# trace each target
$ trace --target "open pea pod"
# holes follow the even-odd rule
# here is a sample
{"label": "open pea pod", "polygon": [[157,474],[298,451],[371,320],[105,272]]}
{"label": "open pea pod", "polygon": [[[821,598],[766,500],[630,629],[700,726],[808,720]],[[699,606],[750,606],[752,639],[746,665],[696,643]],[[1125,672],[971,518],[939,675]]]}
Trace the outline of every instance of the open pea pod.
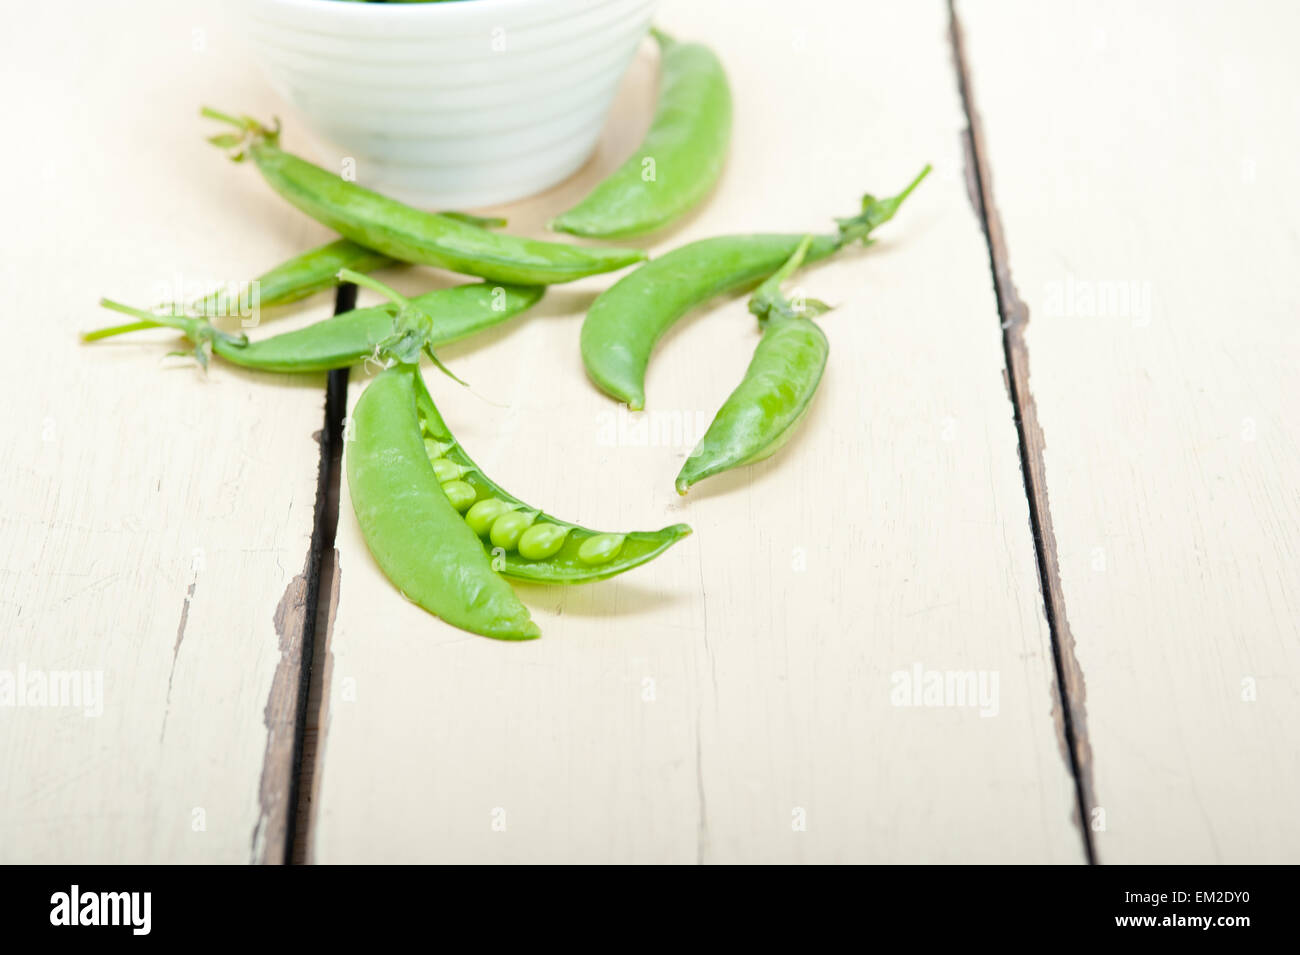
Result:
{"label": "open pea pod", "polygon": [[345,459],[349,490],[357,520],[369,550],[387,577],[408,599],[452,625],[477,634],[501,640],[527,640],[541,636],[539,628],[507,582],[493,568],[478,539],[443,493],[420,440],[413,393],[420,376],[416,366],[398,365],[378,375],[363,392],[354,409]]}
{"label": "open pea pod", "polygon": [[457,442],[438,411],[419,374],[415,374],[415,401],[430,460],[441,481],[444,492],[480,537],[493,560],[493,568],[507,577],[544,583],[578,583],[596,581],[618,575],[650,561],[692,531],[687,524],[675,524],[660,530],[613,533],[592,530],[530,507],[487,477]]}

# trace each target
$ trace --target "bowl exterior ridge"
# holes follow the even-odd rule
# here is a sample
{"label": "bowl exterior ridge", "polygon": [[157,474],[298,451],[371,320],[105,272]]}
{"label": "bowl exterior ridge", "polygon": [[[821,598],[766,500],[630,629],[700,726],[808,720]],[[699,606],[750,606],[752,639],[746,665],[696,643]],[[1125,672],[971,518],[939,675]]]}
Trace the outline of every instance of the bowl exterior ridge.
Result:
{"label": "bowl exterior ridge", "polygon": [[243,0],[250,46],[273,88],[300,113],[313,133],[353,162],[359,182],[417,205],[468,208],[507,202],[548,189],[582,167],[594,149],[621,81],[647,31],[659,0],[463,0],[455,3],[363,4],[313,0]]}

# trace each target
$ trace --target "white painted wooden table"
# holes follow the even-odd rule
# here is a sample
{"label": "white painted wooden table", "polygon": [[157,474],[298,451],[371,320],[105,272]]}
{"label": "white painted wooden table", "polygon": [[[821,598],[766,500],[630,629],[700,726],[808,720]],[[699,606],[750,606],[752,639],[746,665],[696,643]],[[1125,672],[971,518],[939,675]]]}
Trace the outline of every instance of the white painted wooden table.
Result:
{"label": "white painted wooden table", "polygon": [[[807,271],[800,284],[838,307],[822,320],[833,347],[821,394],[799,437],[779,456],[677,498],[671,483],[695,436],[746,366],[757,334],[740,298],[686,320],[659,348],[647,382],[654,439],[584,379],[576,343],[582,313],[609,276],[554,289],[530,315],[442,352],[475,393],[428,378],[450,424],[483,467],[523,498],[595,527],[650,527],[687,520],[697,533],[650,566],[583,589],[519,587],[546,635],[532,644],[504,645],[456,631],[400,599],[365,551],[344,484],[331,496],[331,444],[325,380],[163,367],[167,333],[80,347],[75,332],[112,320],[93,305],[100,294],[145,303],[188,285],[243,279],[329,235],[203,143],[199,103],[285,117],[287,146],[332,161],[263,86],[223,5],[158,1],[110,45],[111,6],[29,7],[0,50],[7,86],[31,91],[10,106],[2,264],[11,301],[0,545],[0,862],[93,861],[1083,862],[1295,861],[1299,858],[1300,454],[1292,423],[1300,406],[1294,113],[1296,12],[1291,5],[958,3],[798,4],[665,3],[661,25],[719,50],[737,95],[733,150],[723,182],[704,210],[654,244],[652,253],[722,231],[818,229],[854,209],[861,191],[896,191],[927,160],[936,171],[873,246]],[[561,188],[504,209],[513,231],[533,233],[620,161],[643,133],[654,101],[655,54],[648,43],[629,75],[596,158]],[[986,695],[970,705],[925,706],[927,679],[967,674]],[[456,279],[413,268],[385,276],[409,292]],[[282,329],[332,312],[322,295],[274,323]],[[345,402],[354,402],[367,377],[354,370]]]}

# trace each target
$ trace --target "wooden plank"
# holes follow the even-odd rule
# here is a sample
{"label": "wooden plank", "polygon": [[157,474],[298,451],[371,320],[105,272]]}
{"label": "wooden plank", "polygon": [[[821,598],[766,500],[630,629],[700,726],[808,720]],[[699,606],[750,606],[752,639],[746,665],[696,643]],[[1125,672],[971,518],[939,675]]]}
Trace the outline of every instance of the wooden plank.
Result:
{"label": "wooden plank", "polygon": [[[10,87],[39,83],[39,96],[11,98],[8,117],[16,166],[0,185],[7,224],[2,236],[10,352],[6,439],[1,443],[0,676],[47,679],[61,672],[91,674],[92,706],[0,706],[0,860],[7,862],[234,862],[280,860],[284,851],[309,548],[315,508],[324,379],[259,378],[215,366],[206,380],[191,368],[161,368],[170,333],[81,346],[78,331],[115,322],[95,302],[103,294],[145,306],[189,285],[240,280],[326,237],[324,230],[283,206],[248,168],[232,166],[202,140],[212,130],[196,115],[201,102],[268,113],[273,105],[243,52],[237,24],[218,6],[158,1],[133,10],[130,30],[122,32],[118,5],[82,5],[73,31],[62,6],[32,5],[22,30],[7,33],[3,60]],[[324,298],[306,311],[327,315],[332,305]]]}
{"label": "wooden plank", "polygon": [[1090,825],[1101,862],[1294,862],[1300,854],[1300,759],[1295,746],[1300,621],[1295,596],[1300,560],[1300,451],[1285,426],[1299,404],[1295,226],[1300,198],[1292,177],[1296,135],[1291,98],[1300,74],[1289,42],[1300,23],[1294,6],[1205,3],[1046,5],[1023,1],[957,7],[991,192],[1007,315],[1023,345],[1023,387],[1042,437],[1036,458],[1053,532],[1045,543],[1059,568],[1060,620],[1082,675],[1073,701],[1091,749]]}
{"label": "wooden plank", "polygon": [[[829,217],[852,212],[862,191],[901,188],[927,159],[938,169],[872,251],[848,254],[805,275],[804,288],[840,306],[823,320],[833,349],[822,391],[801,435],[779,456],[678,499],[671,483],[695,436],[745,369],[757,336],[740,298],[687,322],[665,340],[650,370],[648,417],[669,434],[640,438],[631,419],[585,382],[577,348],[580,315],[607,278],[551,290],[535,314],[496,334],[442,352],[475,393],[428,374],[446,418],[482,466],[521,497],[596,527],[652,527],[685,519],[697,534],[654,563],[617,580],[575,589],[520,587],[545,635],[530,645],[504,645],[453,630],[398,597],[366,553],[344,486],[338,532],[339,594],[330,635],[330,686],[311,856],[318,861],[1082,861],[1072,781],[1053,719],[1053,672],[981,224],[965,193],[962,115],[942,2],[885,7],[804,3],[793,26],[788,3],[747,4],[744,32],[720,5],[667,3],[659,21],[670,33],[711,42],[726,62],[738,97],[734,147],[723,182],[707,207],[654,249],[725,231],[823,229]],[[629,76],[599,155],[573,182],[509,210],[513,228],[538,227],[613,167],[637,142],[653,103],[654,57],[647,48]],[[997,715],[890,703],[916,663],[928,671],[980,671],[998,676]],[[888,42],[871,41],[887,22]]]}

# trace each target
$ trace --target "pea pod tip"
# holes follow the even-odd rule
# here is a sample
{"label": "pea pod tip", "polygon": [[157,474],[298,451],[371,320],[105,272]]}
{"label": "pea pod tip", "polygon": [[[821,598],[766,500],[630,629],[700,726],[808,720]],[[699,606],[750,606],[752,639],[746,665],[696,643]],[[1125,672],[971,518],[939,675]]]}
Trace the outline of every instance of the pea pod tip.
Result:
{"label": "pea pod tip", "polygon": [[[566,213],[549,220],[546,224],[547,230],[583,238],[604,239],[615,239],[627,237],[645,230],[615,231],[585,222],[583,217],[575,216]],[[641,249],[636,249],[641,255],[639,261],[643,261],[648,258],[648,253]]]}
{"label": "pea pod tip", "polygon": [[535,621],[529,620],[527,626],[520,628],[517,632],[506,635],[487,635],[505,642],[524,642],[539,639],[542,635],[541,630]]}

